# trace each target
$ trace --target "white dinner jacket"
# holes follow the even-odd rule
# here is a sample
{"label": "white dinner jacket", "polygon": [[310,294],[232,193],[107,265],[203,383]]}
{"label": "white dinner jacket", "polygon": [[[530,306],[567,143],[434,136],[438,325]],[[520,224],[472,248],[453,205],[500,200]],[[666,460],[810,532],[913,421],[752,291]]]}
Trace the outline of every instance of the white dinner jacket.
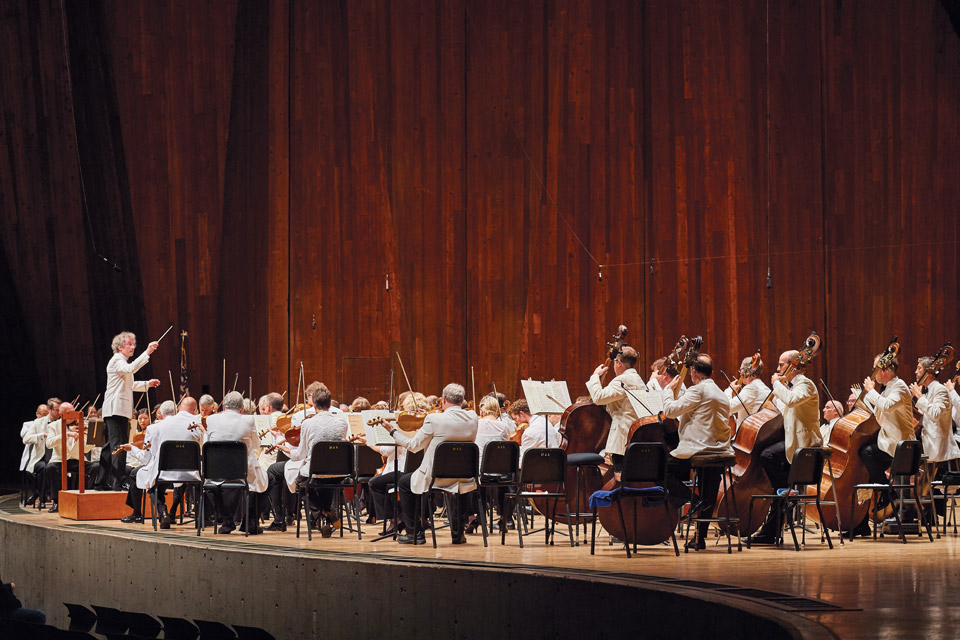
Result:
{"label": "white dinner jacket", "polygon": [[[143,490],[149,490],[154,486],[159,462],[159,454],[162,444],[167,441],[189,441],[200,442],[202,435],[200,429],[189,429],[189,426],[196,423],[196,416],[186,411],[179,411],[176,415],[167,417],[148,427],[145,433],[144,444],[150,444],[150,450],[142,450],[133,446],[134,456],[142,461],[143,465],[137,472],[136,481],[137,487]],[[160,482],[172,482],[195,481],[201,479],[198,472],[175,472],[169,471],[161,473]]]}
{"label": "white dinner jacket", "polygon": [[252,415],[245,415],[233,410],[225,410],[221,413],[212,415],[207,418],[207,430],[204,442],[231,441],[240,441],[245,443],[247,450],[248,468],[247,481],[252,492],[259,493],[266,491],[268,483],[267,473],[259,463],[258,458],[260,443]]}
{"label": "white dinner jacket", "polygon": [[603,388],[599,376],[594,374],[585,382],[593,403],[604,406],[612,420],[604,450],[608,454],[623,455],[625,451],[630,427],[639,417],[634,410],[622,385],[632,391],[646,391],[647,387],[635,368],[629,368],[619,375],[613,378],[607,386]]}
{"label": "white dinner jacket", "polygon": [[799,374],[792,379],[790,388],[778,380],[773,386],[773,392],[781,408],[785,438],[785,454],[787,462],[792,463],[796,451],[802,448],[821,447],[822,443],[820,428],[820,410],[819,395],[815,384],[803,374]]}
{"label": "white dinner jacket", "polygon": [[731,414],[736,416],[736,423],[738,428],[748,416],[759,411],[762,403],[771,393],[770,388],[758,378],[740,388],[739,393],[735,393],[730,386],[724,391],[729,398]]}
{"label": "white dinner jacket", "polygon": [[881,428],[877,439],[878,447],[889,455],[893,457],[897,446],[902,440],[914,440],[913,412],[912,397],[905,382],[898,377],[894,377],[886,386],[882,394],[878,393],[875,389],[868,392],[865,396],[866,401],[873,406]]}
{"label": "white dinner jacket", "polygon": [[[412,438],[401,431],[395,432],[395,440],[410,452],[415,452],[425,449],[423,460],[417,470],[413,472],[410,482],[412,493],[422,494],[428,491],[433,476],[433,466],[436,449],[444,441],[475,442],[479,419],[458,407],[448,407],[445,411],[427,415],[422,426]],[[472,481],[460,482],[438,481],[434,486],[451,492],[456,491],[463,493],[475,490],[477,485]]]}
{"label": "white dinner jacket", "polygon": [[25,445],[31,447],[31,454],[26,463],[26,469],[32,473],[35,466],[45,455],[47,450],[46,442],[46,426],[49,421],[49,416],[43,416],[31,422],[25,433],[21,430],[22,436],[22,440]]}
{"label": "white dinner jacket", "polygon": [[131,417],[133,413],[133,391],[145,391],[149,388],[147,381],[134,381],[134,374],[150,360],[149,356],[145,351],[131,363],[121,353],[115,353],[108,363],[106,370],[107,374],[107,380],[102,409],[103,418],[114,416]]}
{"label": "white dinner jacket", "polygon": [[953,436],[952,408],[949,394],[943,384],[935,380],[928,385],[927,392],[918,399],[916,405],[917,409],[923,413],[922,430],[921,436],[923,445],[923,451],[930,462],[939,462],[960,458],[960,448]]}
{"label": "white dinner jacket", "polygon": [[671,390],[663,390],[663,412],[666,418],[680,419],[679,436],[680,440],[678,446],[670,453],[674,458],[684,459],[700,453],[719,454],[732,454],[733,450],[730,441],[730,428],[728,422],[730,406],[728,397],[721,391],[712,378],[705,378],[698,383],[690,386],[675,400]]}

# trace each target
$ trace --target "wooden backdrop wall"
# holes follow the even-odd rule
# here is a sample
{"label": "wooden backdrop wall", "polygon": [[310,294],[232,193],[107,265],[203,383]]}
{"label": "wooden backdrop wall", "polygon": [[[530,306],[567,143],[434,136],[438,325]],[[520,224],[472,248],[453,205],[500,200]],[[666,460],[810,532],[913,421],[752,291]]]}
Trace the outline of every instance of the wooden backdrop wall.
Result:
{"label": "wooden backdrop wall", "polygon": [[[3,54],[0,183],[2,258],[5,387],[30,406],[50,394],[91,398],[102,389],[110,337],[122,328],[136,331],[142,344],[173,326],[188,331],[189,374],[195,395],[206,384],[219,397],[222,361],[240,388],[294,392],[301,360],[308,380],[324,379],[339,399],[385,397],[398,352],[414,385],[429,392],[474,373],[479,394],[494,380],[510,396],[518,395],[520,377],[567,379],[575,396],[603,354],[603,342],[621,322],[646,363],[663,354],[681,333],[702,334],[719,367],[734,373],[738,360],[759,346],[768,363],[817,328],[826,346],[812,373],[830,381],[834,394],[869,371],[870,357],[899,332],[906,365],[948,340],[958,341],[957,259],[960,191],[960,41],[939,1],[765,2],[424,0],[143,2],[1,0]],[[152,401],[169,397],[167,372],[180,366],[175,330],[145,372],[166,383]]]}

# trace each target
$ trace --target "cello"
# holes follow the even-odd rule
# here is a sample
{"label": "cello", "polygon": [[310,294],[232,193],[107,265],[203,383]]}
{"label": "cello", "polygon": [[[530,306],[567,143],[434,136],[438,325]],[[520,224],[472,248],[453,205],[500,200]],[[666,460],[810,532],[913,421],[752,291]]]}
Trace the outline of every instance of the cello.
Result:
{"label": "cello", "polygon": [[[770,507],[771,500],[754,500],[751,512],[751,497],[756,494],[772,495],[773,487],[760,462],[760,454],[767,447],[784,438],[782,414],[775,408],[767,405],[772,395],[772,390],[757,412],[747,417],[736,431],[732,442],[736,463],[731,472],[733,477],[732,490],[729,500],[722,486],[719,492],[716,511],[723,516],[739,516],[739,536],[749,536],[760,528]],[[823,340],[812,331],[801,348],[781,375],[786,375],[794,369],[808,364],[819,351]],[[721,522],[717,526],[726,533],[725,523]]]}
{"label": "cello", "polygon": [[[642,501],[630,500],[621,503],[623,514],[623,525],[617,511],[613,509],[599,509],[598,516],[601,525],[610,535],[630,544],[655,545],[669,539],[679,520],[679,509],[668,504],[668,509],[664,510],[662,505],[644,506]],[[667,435],[676,433],[678,426],[674,419],[666,419],[661,412],[656,415],[651,415],[638,419],[631,425],[628,435],[628,444],[638,442],[659,443],[668,449],[674,448],[675,443],[667,443]],[[703,339],[698,337],[691,340],[682,335],[676,346],[667,359],[663,369],[670,365],[685,370],[696,358]],[[614,476],[612,468],[605,465],[603,489],[608,491],[616,488],[619,482]]]}
{"label": "cello", "polygon": [[[598,453],[603,449],[612,421],[610,416],[604,408],[590,401],[576,402],[566,409],[561,417],[559,428],[560,436],[560,447],[569,455],[575,453]],[[583,487],[577,501],[577,473],[575,467],[568,466],[565,475],[566,513],[555,513],[556,522],[566,524],[575,520],[567,514],[589,513],[588,501],[593,492],[600,489],[603,484],[603,477],[594,471],[595,467],[585,466],[582,472]],[[623,346],[627,330],[626,326],[620,325],[617,332],[612,338],[612,342],[606,343],[607,353],[605,363],[606,367],[618,356]],[[539,513],[548,514],[548,499],[534,499],[534,504]]]}

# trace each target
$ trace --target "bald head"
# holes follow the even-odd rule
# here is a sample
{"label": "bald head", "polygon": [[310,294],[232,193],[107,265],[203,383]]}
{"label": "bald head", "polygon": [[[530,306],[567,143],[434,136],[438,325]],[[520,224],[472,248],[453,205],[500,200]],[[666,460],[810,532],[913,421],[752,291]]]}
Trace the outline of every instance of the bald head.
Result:
{"label": "bald head", "polygon": [[59,407],[59,412],[64,413],[68,412],[75,411],[73,404],[69,402],[62,402]]}
{"label": "bald head", "polygon": [[185,411],[192,414],[198,414],[198,406],[197,402],[193,397],[187,396],[181,401],[178,407],[180,411]]}

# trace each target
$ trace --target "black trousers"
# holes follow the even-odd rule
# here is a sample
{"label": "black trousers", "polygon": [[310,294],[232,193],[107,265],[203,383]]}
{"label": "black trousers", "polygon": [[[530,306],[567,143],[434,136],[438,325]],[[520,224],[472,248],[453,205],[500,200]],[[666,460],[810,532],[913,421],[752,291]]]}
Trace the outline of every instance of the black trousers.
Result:
{"label": "black trousers", "polygon": [[[417,497],[421,495],[424,501],[430,500],[430,494],[414,494],[410,485],[412,473],[401,474],[398,484],[401,506],[401,511],[407,532],[412,532],[417,518],[416,529],[420,531],[424,530],[421,514],[417,511]],[[453,539],[458,539],[463,532],[465,518],[472,511],[470,507],[471,494],[458,494],[444,491],[443,494],[452,536]]]}
{"label": "black trousers", "polygon": [[394,484],[396,478],[402,474],[398,472],[389,471],[381,474],[371,479],[367,486],[372,499],[375,514],[378,519],[385,520],[393,519],[396,509],[396,496],[388,496],[387,490]]}
{"label": "black trousers", "polygon": [[788,486],[789,475],[791,464],[787,460],[785,450],[785,441],[780,441],[769,446],[762,451],[760,455],[760,459],[761,465],[768,477],[774,489],[782,489]]}
{"label": "black trousers", "polygon": [[[667,474],[666,483],[671,503],[675,506],[681,505],[692,498],[692,492],[684,483],[690,479],[691,471],[691,463],[689,459],[676,458],[671,455],[667,460]],[[698,470],[696,489],[699,499],[695,505],[698,516],[711,517],[716,504],[718,493],[722,478],[723,468],[706,468]],[[710,523],[703,522],[698,524],[698,535],[702,538],[706,536]]]}
{"label": "black trousers", "polygon": [[123,481],[126,467],[126,452],[122,451],[114,456],[113,452],[128,441],[129,427],[129,420],[121,416],[111,416],[104,418],[106,443],[101,450],[100,461],[100,472],[96,482],[97,486],[113,490],[118,489]]}
{"label": "black trousers", "polygon": [[34,495],[38,496],[39,501],[44,502],[47,498],[47,486],[45,480],[45,470],[48,463],[42,459],[36,463],[32,469],[27,469],[27,476],[28,486]]}
{"label": "black trousers", "polygon": [[287,488],[284,476],[285,461],[279,461],[270,465],[267,471],[268,479],[268,497],[274,517],[274,523],[279,524],[284,522],[286,516],[292,516],[295,508],[295,497]]}
{"label": "black trousers", "polygon": [[890,468],[892,461],[892,457],[880,449],[876,441],[872,441],[862,446],[859,451],[860,458],[863,464],[868,470],[870,482],[873,483],[885,484],[888,480],[885,472]]}
{"label": "black trousers", "polygon": [[[55,503],[58,502],[58,493],[61,489],[61,462],[47,463],[44,473],[45,477],[46,485]],[[67,460],[67,472],[72,475],[68,482],[68,488],[77,488],[78,484],[79,464],[79,460]]]}

